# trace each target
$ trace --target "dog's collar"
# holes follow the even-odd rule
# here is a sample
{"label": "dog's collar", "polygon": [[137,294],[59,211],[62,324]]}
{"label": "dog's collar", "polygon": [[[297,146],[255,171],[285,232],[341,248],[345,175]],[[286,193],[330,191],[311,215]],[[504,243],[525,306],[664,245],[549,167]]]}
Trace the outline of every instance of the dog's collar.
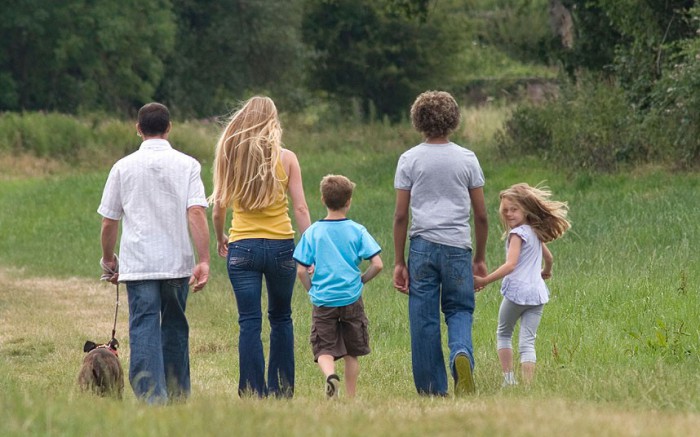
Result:
{"label": "dog's collar", "polygon": [[107,344],[103,344],[96,347],[97,348],[103,348],[107,349],[111,352],[116,356],[118,357],[118,351],[115,349],[114,349]]}

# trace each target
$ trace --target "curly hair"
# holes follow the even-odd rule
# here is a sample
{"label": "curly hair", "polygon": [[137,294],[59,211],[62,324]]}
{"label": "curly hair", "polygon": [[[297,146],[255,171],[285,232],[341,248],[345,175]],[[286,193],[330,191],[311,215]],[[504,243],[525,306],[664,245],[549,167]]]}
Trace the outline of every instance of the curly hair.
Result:
{"label": "curly hair", "polygon": [[413,127],[427,138],[434,138],[445,137],[455,131],[459,125],[460,121],[460,112],[458,104],[450,93],[442,91],[426,91],[418,96],[412,105],[410,113]]}
{"label": "curly hair", "polygon": [[[525,183],[518,183],[499,193],[500,200],[507,199],[517,204],[522,208],[527,222],[533,229],[541,241],[547,243],[560,237],[572,226],[567,219],[568,205],[564,202],[549,200],[551,193],[547,187],[532,187]],[[501,209],[500,216],[505,232],[504,237],[510,230]]]}

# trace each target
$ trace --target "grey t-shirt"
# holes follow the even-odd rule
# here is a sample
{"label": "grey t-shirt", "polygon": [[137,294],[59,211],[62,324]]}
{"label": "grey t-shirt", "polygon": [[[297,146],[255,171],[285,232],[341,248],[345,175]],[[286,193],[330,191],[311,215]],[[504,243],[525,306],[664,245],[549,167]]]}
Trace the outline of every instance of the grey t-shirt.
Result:
{"label": "grey t-shirt", "polygon": [[418,236],[435,243],[464,248],[471,248],[471,230],[469,222],[471,206],[470,189],[482,187],[485,182],[483,173],[475,153],[452,142],[444,144],[432,144],[422,143],[408,150],[400,156],[396,171],[394,185],[395,189],[410,191],[410,206],[412,218],[409,233],[410,238]]}

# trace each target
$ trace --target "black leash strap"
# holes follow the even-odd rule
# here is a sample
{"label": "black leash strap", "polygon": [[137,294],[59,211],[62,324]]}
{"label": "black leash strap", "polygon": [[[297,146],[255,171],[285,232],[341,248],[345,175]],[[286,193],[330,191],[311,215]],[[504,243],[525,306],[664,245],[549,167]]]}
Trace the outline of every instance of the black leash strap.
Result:
{"label": "black leash strap", "polygon": [[[103,271],[103,273],[100,279],[105,281],[109,281],[119,270],[119,261],[118,256],[114,254],[116,265],[114,269],[109,267],[105,264],[103,259],[100,259],[100,265]],[[115,336],[119,304],[119,284],[117,281],[116,288],[116,302],[114,322],[112,331],[112,335],[111,339],[110,344],[118,343]]]}
{"label": "black leash strap", "polygon": [[116,335],[116,328],[118,312],[119,304],[119,283],[117,283],[116,286],[116,300],[115,311],[114,322],[113,326],[111,339],[116,341],[115,333]]}

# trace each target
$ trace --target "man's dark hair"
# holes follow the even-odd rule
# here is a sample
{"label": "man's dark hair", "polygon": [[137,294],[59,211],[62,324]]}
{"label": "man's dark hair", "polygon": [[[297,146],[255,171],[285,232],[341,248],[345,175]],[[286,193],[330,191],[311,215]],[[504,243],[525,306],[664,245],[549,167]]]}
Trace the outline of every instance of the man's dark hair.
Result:
{"label": "man's dark hair", "polygon": [[139,127],[144,136],[159,136],[167,132],[170,124],[170,116],[168,108],[164,105],[159,103],[153,102],[154,103],[149,103],[140,108],[138,115],[138,121]]}

